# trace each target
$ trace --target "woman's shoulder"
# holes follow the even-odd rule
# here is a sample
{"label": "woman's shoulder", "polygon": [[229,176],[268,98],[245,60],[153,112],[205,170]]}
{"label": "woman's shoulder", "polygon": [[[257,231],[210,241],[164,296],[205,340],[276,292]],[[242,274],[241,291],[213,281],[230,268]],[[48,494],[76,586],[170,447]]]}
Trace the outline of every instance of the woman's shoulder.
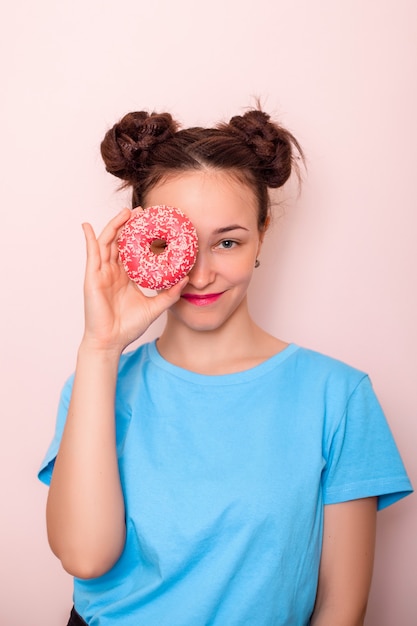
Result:
{"label": "woman's shoulder", "polygon": [[119,367],[119,371],[127,370],[138,365],[143,361],[149,358],[149,353],[151,345],[155,342],[145,342],[136,346],[132,348],[130,347],[127,351],[123,352],[120,358]]}
{"label": "woman's shoulder", "polygon": [[329,355],[313,349],[297,345],[297,349],[293,352],[293,357],[295,361],[295,366],[301,376],[309,378],[317,383],[321,381],[325,381],[330,384],[341,384],[355,387],[363,380],[369,378],[367,373],[355,366],[337,357]]}

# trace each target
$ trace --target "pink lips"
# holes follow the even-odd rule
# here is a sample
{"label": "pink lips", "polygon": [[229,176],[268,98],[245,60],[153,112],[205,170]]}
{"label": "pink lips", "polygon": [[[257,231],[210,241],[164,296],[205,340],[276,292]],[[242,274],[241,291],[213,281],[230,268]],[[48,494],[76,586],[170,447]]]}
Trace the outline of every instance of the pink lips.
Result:
{"label": "pink lips", "polygon": [[181,297],[191,304],[202,307],[212,304],[218,300],[221,296],[223,292],[219,293],[209,294],[201,294],[203,295],[184,293]]}

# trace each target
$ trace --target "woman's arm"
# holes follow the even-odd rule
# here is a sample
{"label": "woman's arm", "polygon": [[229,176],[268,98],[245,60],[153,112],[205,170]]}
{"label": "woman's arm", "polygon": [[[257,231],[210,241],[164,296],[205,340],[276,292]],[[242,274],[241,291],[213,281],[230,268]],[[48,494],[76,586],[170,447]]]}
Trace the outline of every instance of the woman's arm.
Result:
{"label": "woman's arm", "polygon": [[81,344],[79,351],[73,389],[65,427],[52,476],[47,505],[47,525],[49,542],[52,550],[69,573],[80,578],[91,578],[101,575],[113,565],[120,555],[124,545],[125,528],[124,517],[124,505],[119,476],[115,439],[114,399],[119,356],[95,351]]}
{"label": "woman's arm", "polygon": [[324,506],[324,522],[323,543],[316,603],[311,622],[311,626],[363,626],[372,575],[376,528],[376,498],[366,498],[343,503]]}
{"label": "woman's arm", "polygon": [[112,220],[97,240],[90,225],[84,225],[87,248],[87,263],[84,289],[85,311],[85,331],[78,353],[73,389],[64,431],[52,476],[47,505],[47,527],[50,546],[67,571],[76,577],[87,578],[97,577],[109,570],[119,557],[124,547],[125,535],[124,503],[119,474],[116,446],[114,405],[119,359],[124,348],[140,336],[159,315],[179,298],[181,289],[186,280],[154,297],[146,297],[128,278],[119,260],[117,240],[120,229],[132,213],[126,209]]}

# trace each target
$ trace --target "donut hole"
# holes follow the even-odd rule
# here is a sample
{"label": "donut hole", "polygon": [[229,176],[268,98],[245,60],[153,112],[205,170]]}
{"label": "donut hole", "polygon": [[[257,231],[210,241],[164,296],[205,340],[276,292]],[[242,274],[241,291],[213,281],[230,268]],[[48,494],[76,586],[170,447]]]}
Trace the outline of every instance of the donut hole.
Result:
{"label": "donut hole", "polygon": [[165,250],[167,246],[167,241],[163,239],[157,238],[152,241],[150,245],[150,249],[153,254],[158,255],[162,254]]}

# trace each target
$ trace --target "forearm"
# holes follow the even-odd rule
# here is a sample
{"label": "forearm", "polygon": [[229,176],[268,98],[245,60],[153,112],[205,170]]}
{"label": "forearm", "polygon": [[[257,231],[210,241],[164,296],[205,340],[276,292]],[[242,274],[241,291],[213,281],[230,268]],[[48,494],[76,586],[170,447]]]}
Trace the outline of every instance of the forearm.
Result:
{"label": "forearm", "polygon": [[47,511],[48,538],[53,551],[60,559],[65,569],[75,576],[88,578],[100,575],[109,569],[119,557],[124,545],[125,535],[124,505],[117,460],[115,430],[114,402],[119,354],[92,349],[82,344],[79,351],[72,395],[65,428],[55,464],[48,498]]}
{"label": "forearm", "polygon": [[326,506],[324,512],[323,542],[316,602],[310,626],[363,626],[364,622],[372,574],[376,527],[376,498],[370,497]]}
{"label": "forearm", "polygon": [[363,626],[365,614],[364,613],[360,616],[347,614],[350,612],[342,612],[335,607],[323,607],[319,608],[317,606],[311,620],[311,626]]}

